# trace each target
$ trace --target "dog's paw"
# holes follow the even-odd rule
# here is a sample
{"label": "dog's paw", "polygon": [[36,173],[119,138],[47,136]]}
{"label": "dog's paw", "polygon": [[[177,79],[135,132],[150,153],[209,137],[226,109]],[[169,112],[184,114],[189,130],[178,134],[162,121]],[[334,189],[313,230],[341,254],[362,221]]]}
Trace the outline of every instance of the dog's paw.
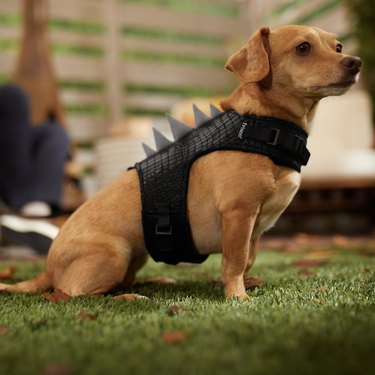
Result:
{"label": "dog's paw", "polygon": [[238,294],[226,295],[227,300],[228,299],[241,301],[245,301],[250,300],[250,296],[249,295],[245,293],[246,294]]}
{"label": "dog's paw", "polygon": [[165,277],[156,277],[154,278],[150,278],[142,280],[136,281],[135,284],[136,285],[152,284],[167,285],[172,284],[176,284],[176,280],[171,278]]}
{"label": "dog's paw", "polygon": [[120,294],[122,295],[118,295],[111,298],[114,300],[119,300],[123,299],[130,300],[134,300],[138,299],[149,300],[149,298],[145,296],[137,294]]}

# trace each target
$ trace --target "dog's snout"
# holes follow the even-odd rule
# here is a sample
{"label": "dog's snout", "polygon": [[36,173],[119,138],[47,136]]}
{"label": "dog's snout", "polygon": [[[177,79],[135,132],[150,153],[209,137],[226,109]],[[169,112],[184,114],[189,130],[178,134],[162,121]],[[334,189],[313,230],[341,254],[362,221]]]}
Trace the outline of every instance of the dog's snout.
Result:
{"label": "dog's snout", "polygon": [[345,57],[345,58],[341,60],[341,64],[349,71],[354,75],[358,73],[360,70],[362,63],[361,59],[357,57]]}

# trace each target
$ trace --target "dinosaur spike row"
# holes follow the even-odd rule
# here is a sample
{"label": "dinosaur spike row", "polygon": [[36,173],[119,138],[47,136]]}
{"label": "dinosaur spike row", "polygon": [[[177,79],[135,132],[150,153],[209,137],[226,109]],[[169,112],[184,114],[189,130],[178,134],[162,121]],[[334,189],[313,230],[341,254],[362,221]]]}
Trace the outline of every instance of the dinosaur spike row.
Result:
{"label": "dinosaur spike row", "polygon": [[193,104],[193,108],[195,120],[195,127],[197,128],[210,119],[210,117],[209,117],[202,112],[195,104]]}
{"label": "dinosaur spike row", "polygon": [[146,155],[147,158],[155,154],[157,152],[151,148],[151,147],[144,143],[142,143],[142,146]]}
{"label": "dinosaur spike row", "polygon": [[187,134],[193,130],[193,128],[192,128],[180,121],[168,114],[167,116],[168,120],[174,140],[176,141],[180,139]]}
{"label": "dinosaur spike row", "polygon": [[173,143],[167,138],[159,131],[157,129],[153,128],[154,137],[157,150],[158,151],[159,151],[167,147]]}
{"label": "dinosaur spike row", "polygon": [[[146,144],[142,143],[143,148],[147,158],[153,155],[157,152],[167,147],[173,143],[160,132],[157,129],[153,128],[154,137],[157,150],[156,151]],[[187,125],[168,114],[167,117],[173,136],[175,142],[180,139],[193,130],[194,129]],[[222,113],[218,108],[211,104],[210,105],[211,118],[205,114],[193,103],[193,108],[195,120],[195,126],[196,128],[200,126],[212,118],[217,116]]]}
{"label": "dinosaur spike row", "polygon": [[217,107],[212,104],[210,104],[210,112],[211,118],[213,118],[221,114],[223,112],[217,108]]}

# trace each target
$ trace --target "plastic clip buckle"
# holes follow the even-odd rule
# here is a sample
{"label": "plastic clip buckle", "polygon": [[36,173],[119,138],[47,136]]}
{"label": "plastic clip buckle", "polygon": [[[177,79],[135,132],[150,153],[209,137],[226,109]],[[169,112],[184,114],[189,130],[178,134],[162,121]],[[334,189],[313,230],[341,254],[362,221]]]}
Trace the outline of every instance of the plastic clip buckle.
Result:
{"label": "plastic clip buckle", "polygon": [[274,135],[274,139],[271,141],[270,141],[266,143],[273,146],[277,145],[280,133],[280,130],[275,128],[270,129],[275,132]]}
{"label": "plastic clip buckle", "polygon": [[157,217],[157,221],[155,227],[155,234],[158,235],[168,235],[168,236],[172,234],[172,227],[170,217],[170,210],[168,205],[160,205],[158,209]]}
{"label": "plastic clip buckle", "polygon": [[295,151],[299,153],[299,151],[300,153],[305,145],[305,140],[303,138],[296,135],[295,136],[295,143],[294,147]]}

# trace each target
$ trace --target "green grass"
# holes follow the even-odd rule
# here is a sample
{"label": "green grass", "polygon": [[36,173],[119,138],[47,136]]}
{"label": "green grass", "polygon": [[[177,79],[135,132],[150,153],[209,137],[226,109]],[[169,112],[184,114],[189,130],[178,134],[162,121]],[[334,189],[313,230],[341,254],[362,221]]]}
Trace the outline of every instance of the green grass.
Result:
{"label": "green grass", "polygon": [[[59,374],[236,374],[374,374],[375,322],[375,257],[359,255],[356,251],[340,251],[324,265],[313,269],[313,276],[302,276],[291,262],[304,256],[270,251],[261,251],[250,275],[264,281],[263,285],[249,292],[252,298],[248,301],[224,300],[222,286],[212,281],[220,278],[220,256],[212,256],[201,266],[173,267],[151,262],[141,272],[140,277],[167,276],[177,279],[177,285],[144,285],[135,287],[132,292],[150,296],[149,300],[135,301],[113,300],[108,296],[101,298],[82,297],[55,304],[44,299],[39,295],[0,295],[0,326],[6,327],[7,332],[0,335],[0,374],[46,374],[55,366]],[[15,281],[24,279],[38,272],[42,265],[23,264],[19,266]],[[167,331],[179,331],[186,335],[182,341],[172,344],[165,342],[161,336]],[[95,320],[78,318],[82,310],[98,316]],[[177,314],[170,314],[169,308],[176,304],[180,309]]]}

